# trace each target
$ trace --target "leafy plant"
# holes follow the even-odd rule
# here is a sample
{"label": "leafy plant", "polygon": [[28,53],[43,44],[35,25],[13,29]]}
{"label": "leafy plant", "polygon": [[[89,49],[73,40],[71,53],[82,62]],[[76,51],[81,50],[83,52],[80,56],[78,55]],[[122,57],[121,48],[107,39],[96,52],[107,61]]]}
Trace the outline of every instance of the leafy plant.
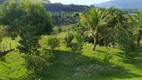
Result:
{"label": "leafy plant", "polygon": [[49,36],[48,41],[47,43],[50,48],[50,52],[53,53],[54,53],[54,50],[59,47],[60,47],[60,40],[55,37],[50,37]]}
{"label": "leafy plant", "polygon": [[113,57],[110,53],[105,53],[104,59],[104,63],[106,66]]}
{"label": "leafy plant", "polygon": [[66,46],[67,47],[71,47],[72,40],[74,39],[74,34],[70,33],[68,33],[64,39]]}

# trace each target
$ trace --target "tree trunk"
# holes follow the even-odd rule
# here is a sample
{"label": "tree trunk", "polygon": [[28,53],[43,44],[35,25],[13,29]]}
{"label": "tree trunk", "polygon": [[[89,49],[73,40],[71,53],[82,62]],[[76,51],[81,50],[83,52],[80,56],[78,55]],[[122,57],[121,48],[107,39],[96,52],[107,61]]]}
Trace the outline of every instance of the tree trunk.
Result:
{"label": "tree trunk", "polygon": [[94,39],[94,43],[92,47],[92,50],[95,51],[98,41],[98,37],[97,35]]}
{"label": "tree trunk", "polygon": [[139,30],[139,34],[137,40],[137,46],[140,47],[140,43],[141,39],[142,30]]}
{"label": "tree trunk", "polygon": [[140,47],[140,43],[141,39],[138,37],[137,42],[137,46]]}
{"label": "tree trunk", "polygon": [[96,47],[97,43],[96,45],[96,41],[95,41],[92,47],[92,50],[95,51]]}
{"label": "tree trunk", "polygon": [[2,57],[8,54],[10,52],[15,50],[13,49],[3,52],[0,52],[0,57]]}

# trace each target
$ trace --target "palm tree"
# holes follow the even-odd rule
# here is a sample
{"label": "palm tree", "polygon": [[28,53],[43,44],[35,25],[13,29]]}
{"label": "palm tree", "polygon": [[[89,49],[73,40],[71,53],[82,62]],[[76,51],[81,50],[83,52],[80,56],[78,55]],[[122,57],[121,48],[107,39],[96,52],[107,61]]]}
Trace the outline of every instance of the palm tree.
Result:
{"label": "palm tree", "polygon": [[138,11],[137,15],[138,15],[137,25],[138,27],[138,32],[137,43],[138,47],[140,47],[140,43],[142,35],[142,11]]}
{"label": "palm tree", "polygon": [[142,35],[142,11],[138,11],[137,14],[138,15],[135,15],[131,16],[131,20],[133,20],[133,21],[136,26],[136,33],[138,34],[137,37],[137,46],[140,47],[140,43]]}
{"label": "palm tree", "polygon": [[95,50],[97,43],[97,42],[99,39],[100,38],[101,38],[99,29],[102,25],[103,26],[107,24],[106,20],[110,17],[110,15],[108,11],[99,9],[100,8],[91,7],[90,11],[82,16],[81,15],[81,20],[80,21],[83,26],[84,26],[87,31],[84,33],[91,36],[94,38],[94,43],[92,47],[92,50]]}
{"label": "palm tree", "polygon": [[[97,43],[101,41],[103,38],[103,41],[105,45],[106,46],[113,45],[118,42],[119,42],[119,40],[123,39],[127,33],[129,33],[131,29],[129,28],[131,27],[128,22],[128,17],[125,13],[125,12],[116,8],[112,7],[106,10],[107,9],[101,9],[93,7],[91,7],[90,11],[82,16],[81,17],[81,21],[80,19],[81,24],[85,27],[87,31],[86,30],[85,35],[88,35],[94,38],[94,43],[92,47],[92,50],[95,50]],[[122,35],[123,33],[123,37]]]}

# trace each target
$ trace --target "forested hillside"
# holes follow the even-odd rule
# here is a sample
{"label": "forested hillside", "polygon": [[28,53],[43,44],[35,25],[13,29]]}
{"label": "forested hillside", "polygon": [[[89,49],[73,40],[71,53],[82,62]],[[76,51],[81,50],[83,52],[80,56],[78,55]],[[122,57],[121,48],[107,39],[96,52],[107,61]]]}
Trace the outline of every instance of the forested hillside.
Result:
{"label": "forested hillside", "polygon": [[[74,24],[78,22],[79,20],[80,11],[81,12],[85,12],[89,10],[89,6],[83,5],[73,5],[75,4],[66,5],[59,3],[50,3],[50,1],[48,0],[35,0],[37,1],[33,0],[30,0],[31,2],[35,4],[36,2],[36,4],[40,4],[44,5],[45,9],[50,12],[51,12],[53,20],[55,25],[65,25]],[[17,3],[22,2],[24,2],[28,0],[24,0],[20,1],[21,0],[16,0]],[[2,0],[1,3],[4,2],[9,2],[9,0]]]}
{"label": "forested hillside", "polygon": [[72,4],[68,5],[64,5],[60,3],[54,3],[52,4],[45,4],[45,9],[46,7],[47,11],[54,12],[62,12],[60,11],[69,12],[73,12],[78,11],[76,12],[88,11],[89,10],[89,6],[83,5],[76,5]]}

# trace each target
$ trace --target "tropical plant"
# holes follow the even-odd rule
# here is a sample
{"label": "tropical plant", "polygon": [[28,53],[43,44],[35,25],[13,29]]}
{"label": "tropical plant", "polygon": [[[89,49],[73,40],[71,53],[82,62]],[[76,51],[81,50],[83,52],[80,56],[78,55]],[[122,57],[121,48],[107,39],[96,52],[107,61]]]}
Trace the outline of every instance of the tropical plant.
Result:
{"label": "tropical plant", "polygon": [[66,47],[71,47],[72,40],[74,39],[74,34],[70,33],[68,33],[64,39],[64,40]]}
{"label": "tropical plant", "polygon": [[140,47],[140,43],[142,35],[142,11],[138,10],[140,11],[138,11],[136,16],[132,16],[132,18],[130,18],[134,21],[132,22],[135,22],[136,27],[137,39],[137,46]]}
{"label": "tropical plant", "polygon": [[100,26],[103,26],[107,24],[108,23],[104,21],[107,20],[109,17],[110,19],[110,13],[109,15],[108,11],[99,9],[100,8],[91,7],[90,11],[82,16],[81,17],[81,24],[86,28],[87,32],[84,33],[86,33],[94,38],[94,44],[92,48],[92,50],[95,50],[97,43],[97,41],[100,40],[98,39],[103,37],[100,35],[100,31],[99,30],[101,29],[98,29],[102,27]]}
{"label": "tropical plant", "polygon": [[[27,54],[25,55],[26,65],[30,73],[30,71],[35,74],[30,74],[35,77],[34,80],[35,80],[36,76],[39,80],[40,75],[40,71],[42,74],[43,67],[46,66],[45,58],[41,57],[40,51],[38,50],[40,46],[39,44],[39,40],[41,36],[41,35],[45,35],[50,33],[52,30],[53,25],[52,23],[52,19],[50,13],[46,11],[42,4],[32,4],[32,3],[28,1],[22,2],[19,4],[16,3],[15,0],[9,0],[11,1],[7,3],[3,3],[0,10],[0,21],[1,25],[8,25],[9,27],[8,32],[13,33],[20,36],[21,38],[20,42],[19,40],[20,45],[16,48],[18,48],[20,52],[25,53]],[[41,65],[43,66],[38,66]]]}
{"label": "tropical plant", "polygon": [[49,36],[48,41],[47,43],[50,48],[51,53],[54,53],[55,48],[56,48],[60,47],[60,40],[55,37],[50,37]]}
{"label": "tropical plant", "polygon": [[[125,45],[124,42],[127,41],[128,38],[133,38],[133,41],[131,43],[132,45],[135,39],[134,40],[134,36],[133,32],[134,28],[132,24],[131,26],[132,22],[132,21],[129,20],[129,15],[126,15],[124,11],[117,9],[113,7],[110,8],[106,10],[105,9],[101,9],[92,7],[89,12],[82,16],[81,19],[81,24],[85,26],[86,28],[86,32],[83,34],[93,37],[94,41],[94,46],[93,44],[92,50],[95,50],[97,44],[101,44],[107,46],[119,44],[124,45]],[[124,39],[125,36],[127,36],[127,39]],[[123,43],[124,44],[122,44],[122,40],[124,40]]]}

